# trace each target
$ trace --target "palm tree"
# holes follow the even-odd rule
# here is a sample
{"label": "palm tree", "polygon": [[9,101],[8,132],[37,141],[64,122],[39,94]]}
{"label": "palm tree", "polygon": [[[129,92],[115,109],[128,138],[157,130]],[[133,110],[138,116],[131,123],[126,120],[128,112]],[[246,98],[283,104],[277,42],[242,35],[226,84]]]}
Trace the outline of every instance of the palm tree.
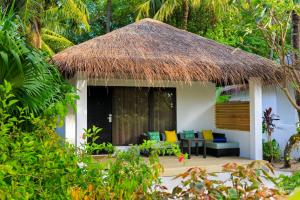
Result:
{"label": "palm tree", "polygon": [[28,45],[19,29],[23,29],[21,20],[13,16],[12,11],[5,15],[0,14],[0,85],[6,80],[12,84],[13,93],[19,101],[19,105],[30,108],[29,110],[37,114],[44,113],[48,110],[57,107],[58,103],[66,102],[67,97],[70,101],[72,101],[70,97],[74,95],[72,87],[65,82],[60,73],[56,67],[46,62],[46,59],[41,51]]}
{"label": "palm tree", "polygon": [[221,14],[224,10],[229,1],[227,0],[148,0],[138,6],[138,13],[136,19],[139,20],[145,17],[153,17],[153,18],[158,20],[163,21],[170,17],[178,9],[182,9],[182,21],[183,23],[182,28],[187,31],[188,22],[188,18],[190,10],[190,7],[194,9],[196,9],[200,7],[201,6],[207,10],[207,11],[211,11],[217,15]]}
{"label": "palm tree", "polygon": [[12,6],[14,6],[14,11],[19,15],[23,22],[25,26],[25,30],[28,39],[33,46],[40,49],[47,51],[50,55],[67,47],[68,47],[74,44],[65,37],[70,30],[80,32],[84,30],[89,30],[88,13],[84,3],[80,0],[63,0],[59,1],[53,0],[20,0],[16,1],[12,0],[5,0],[2,3],[2,10],[4,8],[8,9]]}
{"label": "palm tree", "polygon": [[107,12],[106,27],[106,31],[107,33],[110,32],[111,26],[111,21],[112,15],[111,17],[112,13],[112,0],[107,0]]}

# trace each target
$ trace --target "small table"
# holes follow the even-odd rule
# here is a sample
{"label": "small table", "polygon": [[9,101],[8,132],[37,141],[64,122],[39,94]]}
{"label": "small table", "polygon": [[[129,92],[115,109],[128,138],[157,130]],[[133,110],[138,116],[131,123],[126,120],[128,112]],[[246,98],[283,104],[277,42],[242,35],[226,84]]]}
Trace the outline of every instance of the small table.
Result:
{"label": "small table", "polygon": [[191,156],[191,143],[194,142],[195,142],[196,148],[195,146],[196,150],[196,156],[200,155],[199,154],[199,150],[198,148],[199,142],[203,142],[203,158],[206,158],[206,141],[203,139],[193,138],[195,139],[182,139],[180,140],[181,150],[183,153],[184,143],[187,143],[188,145],[188,157],[190,160]]}

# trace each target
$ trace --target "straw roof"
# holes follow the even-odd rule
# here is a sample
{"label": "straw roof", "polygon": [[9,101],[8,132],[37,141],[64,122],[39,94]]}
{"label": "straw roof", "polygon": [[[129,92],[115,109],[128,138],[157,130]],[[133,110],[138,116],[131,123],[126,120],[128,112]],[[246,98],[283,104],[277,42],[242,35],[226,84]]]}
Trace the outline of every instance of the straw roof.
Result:
{"label": "straw roof", "polygon": [[123,79],[146,80],[150,82],[157,80],[184,81],[184,82],[199,81],[210,81],[225,84],[230,84],[245,83],[251,77],[260,77],[266,82],[273,82],[275,77],[279,77],[276,64],[268,59],[237,49],[227,46],[186,31],[178,29],[162,22],[150,19],[145,19],[140,21],[82,43],[71,47],[57,54],[53,58],[53,62],[57,65],[63,73],[72,73],[80,71],[84,72],[90,77],[95,77],[105,79]]}

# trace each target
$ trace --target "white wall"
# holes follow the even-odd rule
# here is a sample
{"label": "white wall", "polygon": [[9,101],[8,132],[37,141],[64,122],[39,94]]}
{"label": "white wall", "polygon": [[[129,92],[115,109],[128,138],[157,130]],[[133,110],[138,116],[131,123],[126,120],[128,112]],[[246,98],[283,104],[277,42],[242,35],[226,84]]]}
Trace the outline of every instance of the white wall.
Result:
{"label": "white wall", "polygon": [[203,85],[195,83],[191,86],[186,85],[182,86],[177,86],[177,127],[178,131],[186,130],[190,130],[201,131],[204,129],[215,129],[215,114],[214,110],[215,100],[215,85],[211,84]]}
{"label": "white wall", "polygon": [[[290,136],[295,133],[296,127],[296,123],[298,120],[297,112],[292,106],[286,97],[280,89],[273,86],[263,87],[262,97],[263,103],[262,101],[262,106],[263,112],[266,108],[272,107],[274,113],[279,115],[280,120],[275,122],[276,126],[273,136],[278,142],[283,153],[284,148]],[[242,91],[241,93],[233,94],[231,100],[232,101],[249,101],[249,95],[248,91]],[[300,157],[300,153],[296,149],[293,153],[293,157],[298,158]],[[241,137],[236,135],[231,139],[237,140]],[[266,135],[264,133],[262,138],[266,139]],[[291,90],[291,94],[293,94],[292,89]]]}

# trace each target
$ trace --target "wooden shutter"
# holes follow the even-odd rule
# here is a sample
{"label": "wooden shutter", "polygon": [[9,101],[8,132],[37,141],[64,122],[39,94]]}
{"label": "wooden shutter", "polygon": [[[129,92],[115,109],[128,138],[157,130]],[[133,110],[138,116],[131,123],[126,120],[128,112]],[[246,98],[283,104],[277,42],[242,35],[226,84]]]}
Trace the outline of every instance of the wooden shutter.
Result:
{"label": "wooden shutter", "polygon": [[249,102],[226,102],[228,103],[216,104],[215,109],[215,118],[216,128],[221,129],[233,130],[250,131],[250,119]]}

